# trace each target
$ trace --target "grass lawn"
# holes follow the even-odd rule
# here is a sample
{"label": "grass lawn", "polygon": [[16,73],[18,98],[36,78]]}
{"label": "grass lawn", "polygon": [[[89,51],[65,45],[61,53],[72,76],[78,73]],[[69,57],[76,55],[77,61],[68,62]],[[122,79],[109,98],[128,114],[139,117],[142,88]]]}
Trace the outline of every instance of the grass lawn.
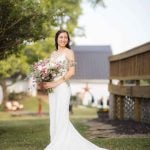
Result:
{"label": "grass lawn", "polygon": [[[10,113],[4,112],[0,112],[0,150],[43,150],[45,146],[49,143],[49,120],[48,116],[25,116],[11,117]],[[150,150],[150,138],[98,138],[91,140],[91,141],[101,147],[103,147],[107,148],[111,150]],[[91,118],[95,118],[96,116],[96,109],[92,108],[74,108],[74,114],[70,116],[71,120],[72,121],[74,125],[81,134],[87,138],[88,138],[85,133],[88,128],[82,121],[84,119]],[[27,98],[23,103],[27,111],[31,111],[36,112],[38,104],[36,99],[34,98],[31,99]],[[47,102],[43,101],[43,111],[47,113],[48,109]]]}
{"label": "grass lawn", "polygon": [[[0,121],[0,150],[43,150],[43,149],[49,142],[49,130],[48,125],[49,127],[49,122],[48,118],[41,118],[37,117],[36,119],[30,119],[14,120]],[[104,147],[113,150],[149,150],[150,148],[150,138],[122,138],[100,139],[96,138],[98,139],[93,139],[92,142],[102,147]],[[85,132],[88,128],[87,126],[82,124],[80,119],[71,119],[71,120],[75,126],[82,135],[86,137]]]}

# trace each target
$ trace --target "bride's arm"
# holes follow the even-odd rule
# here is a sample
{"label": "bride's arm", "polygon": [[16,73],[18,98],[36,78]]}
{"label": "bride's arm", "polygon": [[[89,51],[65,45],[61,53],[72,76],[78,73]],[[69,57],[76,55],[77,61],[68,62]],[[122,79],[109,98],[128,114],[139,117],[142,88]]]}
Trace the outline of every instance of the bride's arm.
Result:
{"label": "bride's arm", "polygon": [[74,77],[75,71],[75,58],[74,53],[71,49],[68,53],[67,57],[69,61],[69,64],[67,73],[62,77],[63,81],[70,79],[73,75]]}
{"label": "bride's arm", "polygon": [[68,50],[70,51],[67,53],[67,58],[69,62],[68,70],[64,76],[60,79],[56,81],[54,82],[56,82],[56,86],[67,80],[69,80],[75,73],[75,59],[74,52],[72,50]]}
{"label": "bride's arm", "polygon": [[44,85],[43,85],[45,89],[52,88],[53,88],[64,82],[72,77],[75,73],[75,59],[74,52],[71,50],[69,50],[68,54],[67,52],[67,57],[69,61],[69,65],[67,73],[61,78],[56,81],[44,83]]}

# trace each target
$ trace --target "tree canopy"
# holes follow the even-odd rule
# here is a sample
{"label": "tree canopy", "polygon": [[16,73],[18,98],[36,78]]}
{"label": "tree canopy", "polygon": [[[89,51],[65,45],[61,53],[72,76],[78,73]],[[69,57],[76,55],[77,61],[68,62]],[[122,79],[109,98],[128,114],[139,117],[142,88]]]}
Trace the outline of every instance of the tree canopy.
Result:
{"label": "tree canopy", "polygon": [[77,19],[81,12],[80,4],[80,0],[67,0],[63,2],[60,0],[26,0],[0,0],[0,15],[1,13],[0,20],[0,59],[4,58],[8,55],[12,53],[16,53],[20,48],[20,46],[24,45],[28,42],[31,42],[47,38],[45,37],[50,36],[51,30],[55,29],[54,28],[54,27],[59,28],[64,27],[69,28],[69,30],[73,33],[74,28],[77,26]]}
{"label": "tree canopy", "polygon": [[[80,5],[82,0],[66,0],[62,2],[61,0],[4,0],[0,0],[0,15],[1,13],[0,20],[0,59],[6,59],[0,62],[1,67],[0,72],[0,77],[7,77],[13,75],[14,73],[13,69],[11,69],[10,61],[14,62],[14,70],[21,66],[25,65],[27,69],[27,63],[30,64],[37,60],[46,56],[54,47],[54,39],[55,31],[59,29],[59,28],[63,28],[67,29],[72,36],[74,35],[74,30],[78,28],[78,18],[82,12]],[[91,4],[96,4],[103,0],[90,0]],[[24,51],[20,52],[23,47],[31,43],[36,43],[30,46],[30,45],[25,47]],[[7,57],[10,54],[14,54],[8,60]],[[24,72],[20,67],[20,71],[24,73]],[[23,57],[27,55],[27,58]]]}
{"label": "tree canopy", "polygon": [[[78,28],[80,32],[80,27],[78,27],[78,18],[82,12],[81,5],[82,0],[63,0],[65,1],[59,0],[0,0],[0,60],[0,83],[3,87],[4,96],[4,100],[7,100],[7,91],[6,78],[11,77],[16,77],[21,74],[26,74],[29,70],[29,65],[35,61],[44,57],[47,57],[50,52],[54,47],[54,37],[56,30],[63,28],[68,30],[72,37],[75,34],[74,30]],[[89,0],[94,7],[100,0]]]}
{"label": "tree canopy", "polygon": [[63,4],[61,0],[19,0],[0,0],[0,14],[2,14],[0,17],[0,60],[1,58],[0,65],[0,79],[3,80],[8,77],[11,77],[17,74],[26,74],[28,71],[31,64],[39,59],[42,59],[43,57],[47,57],[50,52],[54,47],[54,39],[55,31],[61,28],[66,28],[73,36],[73,32],[77,25],[77,19],[81,13],[80,0],[67,0],[63,2]]}

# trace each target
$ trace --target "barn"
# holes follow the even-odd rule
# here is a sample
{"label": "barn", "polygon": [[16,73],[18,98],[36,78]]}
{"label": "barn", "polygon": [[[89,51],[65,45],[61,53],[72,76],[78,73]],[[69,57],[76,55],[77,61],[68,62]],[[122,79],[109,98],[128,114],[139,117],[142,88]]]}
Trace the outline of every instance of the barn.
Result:
{"label": "barn", "polygon": [[99,105],[100,100],[102,100],[103,98],[104,106],[106,106],[107,100],[109,95],[108,90],[108,86],[109,68],[109,64],[108,57],[112,55],[112,51],[110,46],[108,45],[78,45],[71,48],[74,50],[76,62],[77,62],[76,67],[76,71],[75,75],[70,82],[71,84],[72,94],[75,95],[79,95],[80,99],[82,99],[82,103],[85,105],[90,105],[93,99],[94,99],[94,105]]}

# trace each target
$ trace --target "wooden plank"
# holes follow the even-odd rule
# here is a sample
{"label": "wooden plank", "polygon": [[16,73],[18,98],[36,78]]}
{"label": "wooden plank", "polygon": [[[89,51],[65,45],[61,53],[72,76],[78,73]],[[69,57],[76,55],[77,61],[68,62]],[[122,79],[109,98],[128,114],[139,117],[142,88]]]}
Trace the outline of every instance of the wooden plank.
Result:
{"label": "wooden plank", "polygon": [[113,118],[116,119],[117,119],[117,95],[112,95],[114,96],[113,101],[114,99],[114,103],[113,108],[114,106],[113,111]]}
{"label": "wooden plank", "polygon": [[109,83],[109,87],[108,88],[110,93],[117,95],[126,96],[136,97],[143,98],[150,98],[150,86],[127,86],[111,85]]}
{"label": "wooden plank", "polygon": [[141,55],[137,55],[124,60],[121,60],[113,62],[110,63],[110,75],[108,76],[117,78],[121,77],[122,78],[131,78],[129,77],[133,78],[136,77],[136,79],[135,80],[140,78],[141,80],[144,76],[144,78],[147,78],[147,75],[149,79],[150,73],[150,50],[149,53],[142,53]]}
{"label": "wooden plank", "polygon": [[120,119],[122,120],[124,117],[124,97],[122,96],[120,96]]}
{"label": "wooden plank", "polygon": [[138,123],[141,119],[141,102],[139,98],[135,98],[135,102],[134,107],[135,107],[134,112],[134,117],[135,121],[138,121]]}
{"label": "wooden plank", "polygon": [[115,61],[128,58],[133,56],[136,55],[150,51],[150,42],[144,44],[129,50],[120,54],[111,56],[109,58],[110,63],[111,61]]}
{"label": "wooden plank", "polygon": [[109,92],[113,94],[124,96],[128,96],[132,95],[131,92],[131,87],[128,87],[128,88],[124,86],[114,85],[109,85]]}

